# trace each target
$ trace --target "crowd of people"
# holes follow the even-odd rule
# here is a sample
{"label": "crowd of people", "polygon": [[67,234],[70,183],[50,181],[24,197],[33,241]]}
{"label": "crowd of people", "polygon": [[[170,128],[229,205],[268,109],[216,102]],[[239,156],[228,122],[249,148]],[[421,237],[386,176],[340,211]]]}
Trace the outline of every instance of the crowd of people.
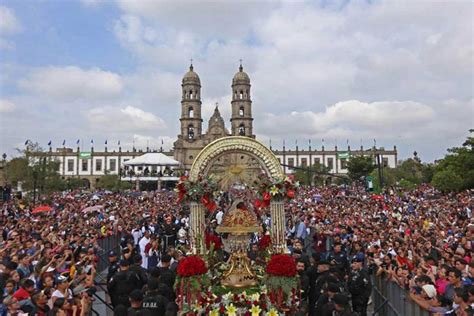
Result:
{"label": "crowd of people", "polygon": [[[423,186],[411,191],[388,189],[380,195],[370,194],[360,187],[301,187],[293,200],[286,203],[286,233],[288,249],[296,259],[302,287],[302,314],[317,315],[366,315],[371,296],[374,278],[387,282],[394,282],[406,290],[412,300],[425,310],[438,315],[473,315],[474,300],[472,248],[474,239],[474,220],[471,215],[474,202],[473,191],[442,195],[429,186]],[[0,244],[0,286],[3,296],[0,315],[88,315],[94,301],[95,285],[99,256],[103,252],[99,240],[113,236],[120,236],[120,246],[106,254],[110,263],[105,276],[109,296],[116,315],[177,315],[177,309],[173,287],[178,263],[189,251],[189,210],[177,202],[176,195],[173,191],[112,193],[105,191],[87,192],[74,191],[58,193],[43,197],[40,203],[51,206],[52,210],[36,212],[34,207],[14,198],[3,203],[0,214],[2,233]],[[263,233],[253,236],[248,256],[255,262],[263,261],[257,243],[268,230],[271,220],[269,209],[255,209],[264,227]],[[218,200],[219,207],[208,219],[207,233],[222,238],[215,231],[232,197],[224,193]]]}

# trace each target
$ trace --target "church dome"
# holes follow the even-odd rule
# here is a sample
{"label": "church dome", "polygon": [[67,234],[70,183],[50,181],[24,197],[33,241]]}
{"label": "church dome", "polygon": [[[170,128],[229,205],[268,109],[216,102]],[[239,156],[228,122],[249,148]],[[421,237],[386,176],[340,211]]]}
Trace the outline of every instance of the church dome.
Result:
{"label": "church dome", "polygon": [[192,83],[199,84],[200,86],[200,79],[197,73],[193,71],[193,66],[191,63],[189,70],[184,76],[182,80],[183,84]]}
{"label": "church dome", "polygon": [[233,80],[233,84],[245,83],[249,84],[250,83],[250,79],[247,73],[243,71],[243,66],[241,65],[240,64],[239,71],[234,75]]}

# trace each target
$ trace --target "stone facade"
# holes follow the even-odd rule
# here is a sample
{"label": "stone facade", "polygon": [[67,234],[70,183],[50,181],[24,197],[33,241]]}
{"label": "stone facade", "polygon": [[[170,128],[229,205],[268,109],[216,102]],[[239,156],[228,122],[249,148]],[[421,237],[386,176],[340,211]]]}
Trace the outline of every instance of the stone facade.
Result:
{"label": "stone facade", "polygon": [[177,140],[174,144],[174,158],[183,163],[184,169],[189,170],[195,158],[204,147],[213,141],[219,138],[232,135],[237,136],[246,136],[254,138],[253,129],[252,104],[250,94],[250,79],[247,73],[244,72],[241,64],[239,70],[235,75],[232,81],[232,102],[231,133],[226,129],[224,121],[217,106],[208,123],[208,127],[205,133],[203,132],[201,110],[201,80],[191,64],[188,72],[183,76],[182,83],[181,118],[180,117],[181,132]]}

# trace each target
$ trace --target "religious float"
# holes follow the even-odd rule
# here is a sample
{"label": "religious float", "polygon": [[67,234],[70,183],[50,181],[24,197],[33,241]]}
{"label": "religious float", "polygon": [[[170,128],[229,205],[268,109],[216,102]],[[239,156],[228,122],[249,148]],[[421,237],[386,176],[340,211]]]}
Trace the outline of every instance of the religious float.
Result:
{"label": "religious float", "polygon": [[[254,139],[248,137],[232,136],[219,139],[206,146],[195,159],[188,177],[182,177],[177,186],[178,200],[190,206],[191,251],[179,264],[177,270],[177,278],[175,286],[180,315],[247,316],[270,315],[293,315],[299,309],[301,296],[295,259],[288,254],[285,239],[285,220],[284,205],[285,201],[294,197],[297,184],[285,176],[278,160],[269,149]],[[210,221],[219,204],[227,205],[221,223],[217,227],[211,228]],[[262,222],[258,215],[270,211],[271,223],[264,234]],[[254,253],[255,257],[250,259],[251,237],[259,236]],[[221,201],[225,197],[229,203]]]}

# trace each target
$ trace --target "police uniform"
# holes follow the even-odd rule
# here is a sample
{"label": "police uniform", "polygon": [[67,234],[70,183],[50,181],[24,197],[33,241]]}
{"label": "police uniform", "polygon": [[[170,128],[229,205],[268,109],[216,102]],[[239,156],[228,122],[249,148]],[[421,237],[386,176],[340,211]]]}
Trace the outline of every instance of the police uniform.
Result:
{"label": "police uniform", "polygon": [[[110,263],[107,273],[107,281],[108,283],[113,276],[119,269],[119,262],[117,261],[113,261],[115,262]],[[112,250],[109,254],[109,257],[115,257],[118,255],[113,251]]]}
{"label": "police uniform", "polygon": [[[368,272],[362,268],[361,270],[352,270],[348,284],[349,291],[352,297],[352,305],[354,312],[358,312],[360,316],[367,316],[367,306],[371,293],[372,287]],[[360,262],[361,258],[357,258],[352,261]]]}
{"label": "police uniform", "polygon": [[[135,289],[140,289],[140,280],[138,276],[134,271],[126,270],[122,270],[117,272],[114,276],[112,276],[108,284],[108,289],[111,300],[114,307],[120,304],[126,306],[130,306],[128,297],[131,292]],[[126,260],[121,260],[120,265],[122,267],[128,265],[128,262],[123,262]]]}

